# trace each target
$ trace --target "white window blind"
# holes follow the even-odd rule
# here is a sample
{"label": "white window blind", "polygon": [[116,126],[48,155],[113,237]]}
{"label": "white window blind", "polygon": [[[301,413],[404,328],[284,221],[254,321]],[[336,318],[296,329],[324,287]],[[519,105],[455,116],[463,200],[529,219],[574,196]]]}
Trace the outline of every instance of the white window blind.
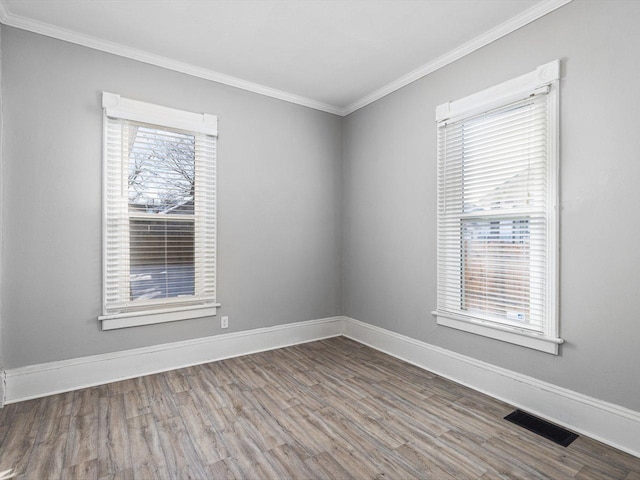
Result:
{"label": "white window blind", "polygon": [[[155,115],[150,116],[151,120],[162,121],[161,125],[125,118],[128,104],[126,99],[118,99],[118,110],[105,108],[104,256],[104,286],[103,329],[106,321],[115,320],[108,328],[114,328],[215,314],[216,299],[216,137],[202,127],[195,131],[172,127],[172,109],[165,109],[165,116],[156,115],[162,107],[150,106]],[[144,103],[132,101],[136,107],[136,118],[144,119]],[[184,112],[177,125],[185,127]],[[153,316],[144,320],[135,320],[142,315]],[[193,114],[197,126],[201,115]],[[176,316],[171,312],[183,312]]]}
{"label": "white window blind", "polygon": [[555,100],[550,85],[536,86],[517,95],[506,95],[504,102],[495,102],[489,97],[491,108],[483,110],[469,108],[470,114],[461,111],[453,118],[445,119],[438,124],[438,275],[437,314],[440,323],[456,327],[467,322],[476,326],[464,329],[489,336],[486,329],[491,329],[536,337],[552,343],[540,349],[556,353],[558,342],[555,300],[556,255],[555,200],[556,195],[555,130],[556,122],[554,118]]}

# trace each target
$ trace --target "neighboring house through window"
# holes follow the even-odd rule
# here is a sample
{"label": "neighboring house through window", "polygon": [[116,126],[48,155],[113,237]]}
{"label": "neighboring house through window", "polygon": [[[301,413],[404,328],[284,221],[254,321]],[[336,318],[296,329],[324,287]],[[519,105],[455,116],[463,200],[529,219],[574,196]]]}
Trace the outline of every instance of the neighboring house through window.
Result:
{"label": "neighboring house through window", "polygon": [[106,92],[103,96],[104,122],[104,217],[103,233],[104,283],[102,329],[110,329],[215,315],[217,306],[215,289],[216,259],[216,152],[217,118],[211,115],[191,113],[128,99]]}
{"label": "neighboring house through window", "polygon": [[560,343],[557,304],[557,236],[558,94],[559,60],[540,67],[535,71],[495,87],[438,107],[436,113],[438,126],[438,302],[436,314],[438,324],[556,354]]}

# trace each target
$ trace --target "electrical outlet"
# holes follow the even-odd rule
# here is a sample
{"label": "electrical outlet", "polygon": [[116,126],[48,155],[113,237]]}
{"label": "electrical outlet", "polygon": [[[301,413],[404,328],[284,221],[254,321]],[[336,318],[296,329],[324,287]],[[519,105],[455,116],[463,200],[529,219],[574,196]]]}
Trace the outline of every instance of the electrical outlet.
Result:
{"label": "electrical outlet", "polygon": [[221,317],[221,328],[224,329],[228,328],[228,316],[225,316]]}

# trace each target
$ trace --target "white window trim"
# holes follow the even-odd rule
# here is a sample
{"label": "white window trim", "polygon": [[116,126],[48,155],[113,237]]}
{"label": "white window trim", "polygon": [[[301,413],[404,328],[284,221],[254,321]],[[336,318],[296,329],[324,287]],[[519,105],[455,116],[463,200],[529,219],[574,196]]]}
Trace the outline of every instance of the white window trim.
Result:
{"label": "white window trim", "polygon": [[163,126],[216,136],[218,132],[217,116],[208,114],[198,114],[121,97],[120,95],[103,91],[102,104],[106,116]]}
{"label": "white window trim", "polygon": [[[126,98],[114,93],[103,92],[102,98],[103,118],[105,123],[108,117],[118,118],[210,135],[217,136],[218,132],[218,124],[216,116],[208,114],[199,114],[175,109]],[[206,303],[202,304],[173,306],[122,313],[108,314],[99,315],[98,319],[101,323],[102,330],[108,330],[199,318],[216,315],[221,303]],[[107,268],[106,263],[106,211],[107,205],[106,190],[103,186],[102,240],[103,244],[103,290],[106,283]],[[106,128],[103,128],[103,179],[107,179],[107,155]],[[103,313],[106,308],[105,300],[103,292]]]}
{"label": "white window trim", "polygon": [[436,108],[436,122],[439,124],[479,114],[524,98],[543,89],[548,89],[549,104],[548,173],[547,205],[549,205],[547,220],[548,237],[546,256],[548,272],[547,293],[547,324],[543,333],[538,333],[482,320],[477,318],[437,311],[433,311],[437,324],[556,355],[560,346],[564,341],[560,336],[558,297],[558,239],[559,225],[558,202],[559,140],[559,100],[558,85],[560,77],[560,60],[554,60],[524,75],[455,101],[443,103]]}

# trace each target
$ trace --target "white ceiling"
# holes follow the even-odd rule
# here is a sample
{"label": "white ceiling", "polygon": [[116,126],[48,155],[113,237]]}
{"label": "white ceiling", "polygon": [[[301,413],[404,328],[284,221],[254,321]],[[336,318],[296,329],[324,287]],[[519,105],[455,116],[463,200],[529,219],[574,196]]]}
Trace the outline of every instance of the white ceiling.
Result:
{"label": "white ceiling", "polygon": [[5,23],[209,78],[299,103],[337,113],[349,113],[373,95],[378,97],[404,77],[405,83],[425,74],[449,57],[460,58],[472,45],[477,48],[563,4],[569,0],[217,0],[0,0],[4,5],[1,20]]}

